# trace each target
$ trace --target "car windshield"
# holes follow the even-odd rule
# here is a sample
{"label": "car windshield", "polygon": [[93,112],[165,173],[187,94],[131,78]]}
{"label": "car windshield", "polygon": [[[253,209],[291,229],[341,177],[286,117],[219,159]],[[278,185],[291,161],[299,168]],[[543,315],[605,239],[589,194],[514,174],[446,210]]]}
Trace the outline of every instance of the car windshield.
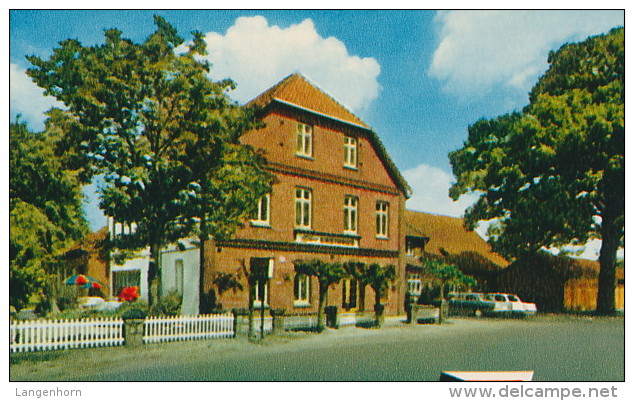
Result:
{"label": "car windshield", "polygon": [[512,302],[518,302],[519,300],[518,298],[512,295],[508,295],[508,299]]}
{"label": "car windshield", "polygon": [[506,301],[505,297],[502,295],[495,295],[495,300],[499,302],[503,302]]}

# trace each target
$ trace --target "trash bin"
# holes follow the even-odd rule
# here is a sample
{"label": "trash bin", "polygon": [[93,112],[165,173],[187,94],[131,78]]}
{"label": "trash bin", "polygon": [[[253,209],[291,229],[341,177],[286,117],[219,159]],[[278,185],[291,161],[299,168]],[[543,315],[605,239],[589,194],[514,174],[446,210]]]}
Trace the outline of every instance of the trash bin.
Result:
{"label": "trash bin", "polygon": [[337,306],[328,306],[325,308],[326,320],[326,326],[332,328],[338,328],[338,310]]}

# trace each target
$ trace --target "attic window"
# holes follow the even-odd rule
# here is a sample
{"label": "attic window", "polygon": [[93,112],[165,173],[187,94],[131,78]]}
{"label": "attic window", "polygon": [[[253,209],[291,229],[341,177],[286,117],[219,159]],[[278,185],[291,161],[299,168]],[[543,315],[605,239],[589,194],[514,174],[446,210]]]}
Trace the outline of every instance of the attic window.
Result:
{"label": "attic window", "polygon": [[296,154],[299,156],[312,157],[312,139],[313,127],[309,125],[301,123],[298,123],[298,125],[296,137],[297,141]]}
{"label": "attic window", "polygon": [[356,138],[351,137],[347,136],[344,136],[344,167],[355,168],[357,167],[357,142]]}

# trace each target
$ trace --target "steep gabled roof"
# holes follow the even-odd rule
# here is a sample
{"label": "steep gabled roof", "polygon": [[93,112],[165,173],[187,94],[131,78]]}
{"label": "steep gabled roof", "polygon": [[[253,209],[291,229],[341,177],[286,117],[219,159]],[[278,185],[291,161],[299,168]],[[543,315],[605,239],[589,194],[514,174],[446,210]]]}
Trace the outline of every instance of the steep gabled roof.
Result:
{"label": "steep gabled roof", "polygon": [[364,128],[371,129],[366,124],[333,98],[311,83],[305,77],[298,73],[294,73],[285,78],[281,81],[249,102],[247,106],[254,104],[263,107],[269,104],[274,100],[311,111],[344,122]]}
{"label": "steep gabled roof", "polygon": [[467,252],[474,252],[502,267],[507,267],[510,263],[500,255],[492,251],[490,245],[474,231],[468,231],[464,226],[463,219],[407,210],[405,211],[406,231],[407,235],[420,235],[422,232],[429,240],[425,247],[425,251],[430,253],[439,255],[443,252],[448,252],[449,254],[458,255]]}
{"label": "steep gabled roof", "polygon": [[372,145],[392,178],[401,191],[408,197],[411,195],[411,189],[402,175],[389,156],[378,136],[369,126],[329,95],[324,92],[298,73],[293,73],[249,102],[245,106],[257,106],[263,108],[275,102],[282,104],[361,129],[365,132]]}

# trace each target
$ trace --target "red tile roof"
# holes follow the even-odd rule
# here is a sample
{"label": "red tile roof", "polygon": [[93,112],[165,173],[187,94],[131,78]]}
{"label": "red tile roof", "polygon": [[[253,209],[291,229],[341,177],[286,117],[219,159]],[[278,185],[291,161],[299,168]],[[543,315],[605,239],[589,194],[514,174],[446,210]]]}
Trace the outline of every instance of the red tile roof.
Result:
{"label": "red tile roof", "polygon": [[323,115],[368,129],[370,129],[366,124],[334,99],[311,83],[303,76],[299,73],[295,73],[285,78],[281,81],[249,102],[247,106],[254,104],[263,107],[276,100],[298,106]]}
{"label": "red tile roof", "polygon": [[509,266],[509,262],[500,255],[492,251],[490,245],[474,231],[468,231],[464,226],[463,220],[459,218],[437,215],[427,213],[405,210],[405,221],[406,235],[419,236],[423,235],[429,238],[429,242],[425,245],[425,251],[434,254],[440,255],[442,251],[457,255],[466,252],[474,252],[482,256],[501,267]]}

